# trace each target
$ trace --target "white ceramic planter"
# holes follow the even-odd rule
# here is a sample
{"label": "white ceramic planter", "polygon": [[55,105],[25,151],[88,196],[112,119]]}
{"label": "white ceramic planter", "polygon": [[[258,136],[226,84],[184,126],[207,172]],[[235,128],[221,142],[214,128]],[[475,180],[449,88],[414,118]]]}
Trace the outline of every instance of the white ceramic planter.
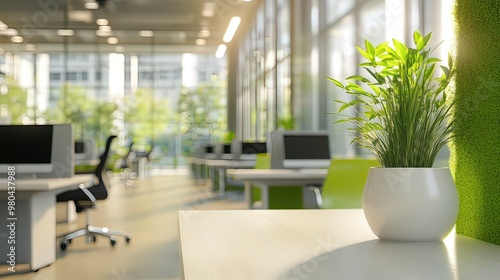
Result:
{"label": "white ceramic planter", "polygon": [[450,172],[448,168],[371,168],[367,180],[363,194],[363,209],[369,225],[374,233],[382,240],[412,242],[423,242],[442,241],[452,230],[457,218],[459,205],[456,187]]}

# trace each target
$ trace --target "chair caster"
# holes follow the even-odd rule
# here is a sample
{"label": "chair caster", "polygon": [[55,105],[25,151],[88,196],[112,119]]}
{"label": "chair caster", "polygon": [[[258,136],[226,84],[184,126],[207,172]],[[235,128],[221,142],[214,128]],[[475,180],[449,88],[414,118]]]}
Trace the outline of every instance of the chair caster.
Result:
{"label": "chair caster", "polygon": [[126,243],[130,243],[131,239],[130,237],[125,237],[125,239]]}
{"label": "chair caster", "polygon": [[116,244],[116,240],[114,239],[110,239],[110,243],[113,248]]}
{"label": "chair caster", "polygon": [[60,245],[61,250],[64,251],[66,250],[69,243],[68,241],[62,241]]}

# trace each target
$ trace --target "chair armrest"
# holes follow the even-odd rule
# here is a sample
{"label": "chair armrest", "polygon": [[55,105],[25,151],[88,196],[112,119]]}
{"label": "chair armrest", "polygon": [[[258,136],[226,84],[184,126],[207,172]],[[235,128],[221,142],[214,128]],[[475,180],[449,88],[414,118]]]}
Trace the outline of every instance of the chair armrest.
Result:
{"label": "chair armrest", "polygon": [[88,189],[85,185],[86,184],[80,184],[79,186],[80,188],[89,199],[91,201],[92,207],[95,207],[96,202],[96,198],[95,197]]}
{"label": "chair armrest", "polygon": [[306,189],[310,191],[314,192],[316,200],[316,201],[318,208],[322,208],[323,203],[322,198],[321,191],[321,187],[320,187],[309,185]]}

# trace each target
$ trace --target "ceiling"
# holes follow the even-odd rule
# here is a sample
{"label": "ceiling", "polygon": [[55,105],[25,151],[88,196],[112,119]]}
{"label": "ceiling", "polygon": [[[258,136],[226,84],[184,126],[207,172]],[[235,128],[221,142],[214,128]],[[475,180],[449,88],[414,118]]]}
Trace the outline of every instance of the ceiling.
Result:
{"label": "ceiling", "polygon": [[[234,16],[240,16],[243,22],[259,1],[237,0],[0,0],[0,20],[10,28],[15,29],[23,39],[23,44],[11,43],[11,35],[5,35],[6,31],[0,31],[0,47],[7,51],[22,50],[41,50],[45,48],[54,49],[62,48],[67,41],[72,48],[88,49],[97,46],[101,48],[119,48],[123,51],[142,49],[151,49],[152,42],[156,48],[167,48],[172,51],[193,52],[212,52],[222,42],[222,38],[230,20]],[[113,34],[97,35],[98,26],[96,20],[102,18],[107,19]],[[65,37],[57,34],[58,29],[74,29],[74,36]],[[143,30],[154,31],[154,37],[140,37],[139,32]],[[118,44],[110,45],[107,41],[110,36],[118,39]],[[84,5],[88,2],[98,7],[97,9],[86,9]],[[200,45],[196,44],[196,39],[205,39],[206,45]],[[211,34],[207,36],[199,32],[205,29]],[[203,11],[209,14],[203,15]]]}

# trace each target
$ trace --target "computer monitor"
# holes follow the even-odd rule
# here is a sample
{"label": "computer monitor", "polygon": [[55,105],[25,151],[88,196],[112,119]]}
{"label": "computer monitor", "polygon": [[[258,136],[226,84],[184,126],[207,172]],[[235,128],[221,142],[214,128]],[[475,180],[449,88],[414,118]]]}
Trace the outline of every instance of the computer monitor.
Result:
{"label": "computer monitor", "polygon": [[274,131],[270,133],[268,140],[268,145],[271,156],[271,168],[328,168],[330,164],[331,158],[329,138],[329,133],[326,131]]}
{"label": "computer monitor", "polygon": [[235,158],[233,157],[231,144],[227,144],[227,143],[225,144],[221,144],[220,147],[221,147],[220,156],[221,159],[231,159]]}
{"label": "computer monitor", "polygon": [[0,125],[0,174],[7,174],[10,166],[15,166],[16,176],[23,177],[71,177],[74,173],[72,130],[70,125]]}
{"label": "computer monitor", "polygon": [[80,165],[82,161],[86,160],[90,160],[95,158],[94,154],[93,143],[91,140],[79,140],[74,142],[74,147],[75,159]]}
{"label": "computer monitor", "polygon": [[39,125],[2,125],[0,128],[0,167],[1,173],[6,173],[8,166],[15,166],[16,173],[48,173],[53,171],[52,156],[53,126]]}
{"label": "computer monitor", "polygon": [[216,154],[215,147],[212,145],[205,145],[203,149],[203,158],[210,159],[214,159],[216,158]]}
{"label": "computer monitor", "polygon": [[236,159],[245,160],[254,160],[256,159],[256,155],[262,153],[267,153],[267,143],[265,142],[242,142],[238,140],[233,140],[232,145],[232,150],[231,150],[234,158]]}
{"label": "computer monitor", "polygon": [[329,137],[328,133],[308,132],[310,133],[302,133],[284,134],[283,139],[284,159],[283,164],[285,168],[328,168],[330,164],[331,160]]}
{"label": "computer monitor", "polygon": [[76,155],[81,154],[85,154],[86,150],[86,143],[83,141],[75,141],[74,146],[75,153]]}

